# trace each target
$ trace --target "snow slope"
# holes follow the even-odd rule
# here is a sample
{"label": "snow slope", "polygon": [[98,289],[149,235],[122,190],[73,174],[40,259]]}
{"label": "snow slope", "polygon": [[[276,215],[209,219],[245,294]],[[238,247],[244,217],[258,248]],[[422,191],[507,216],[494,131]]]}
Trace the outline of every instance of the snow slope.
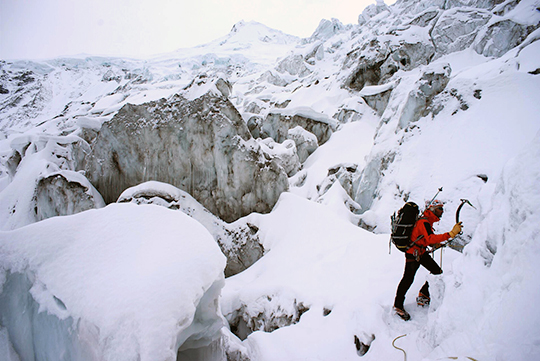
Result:
{"label": "snow slope", "polygon": [[[442,19],[457,18],[446,30],[451,43],[438,42],[440,52],[427,63],[430,47],[409,53],[419,56],[378,85],[368,84],[359,90],[347,85],[357,63],[371,57],[387,41],[399,56],[409,45],[430,44],[435,36],[427,27],[442,16],[440,2],[400,1],[390,7],[379,1],[362,14],[358,25],[343,26],[337,21],[323,22],[310,39],[296,39],[256,23],[240,23],[223,39],[192,49],[184,49],[145,62],[132,59],[59,59],[44,63],[1,64],[10,94],[2,95],[1,124],[0,225],[13,231],[1,233],[2,269],[49,271],[32,294],[36,303],[62,321],[65,315],[87,319],[119,340],[105,359],[170,359],[176,344],[170,340],[184,333],[171,325],[201,294],[194,291],[189,297],[182,295],[180,283],[195,290],[221,280],[224,264],[200,226],[171,211],[124,204],[33,224],[31,207],[10,208],[14,204],[31,205],[35,178],[70,167],[55,155],[57,136],[76,136],[82,127],[96,130],[127,102],[136,104],[191,91],[184,88],[192,82],[221,76],[232,84],[230,98],[247,122],[263,121],[271,113],[308,116],[337,125],[332,137],[315,151],[289,179],[290,187],[269,215],[252,214],[236,222],[257,230],[266,253],[246,271],[226,279],[220,298],[221,311],[231,325],[222,329],[221,352],[212,355],[217,358],[261,360],[398,360],[404,356],[391,342],[404,349],[411,360],[540,360],[540,268],[537,261],[540,251],[540,101],[540,31],[534,29],[504,54],[496,55],[501,34],[490,32],[491,43],[477,51],[485,34],[509,20],[526,28],[540,24],[540,3],[536,0],[518,2],[506,1],[487,11],[490,2],[450,1]],[[404,265],[403,255],[393,248],[389,255],[390,215],[408,199],[423,205],[442,185],[445,214],[434,230],[439,234],[451,229],[460,199],[468,199],[477,208],[463,207],[462,253],[448,247],[433,254],[445,272],[438,277],[419,269],[405,304],[413,319],[406,323],[394,315],[391,308]],[[136,292],[137,303],[82,299],[70,304],[80,281],[95,283],[98,294],[112,287],[105,272],[141,272],[133,263],[134,258],[151,266],[139,275],[155,282],[151,291],[125,285],[110,292]],[[87,260],[67,242],[71,236],[98,256],[114,246],[124,254],[119,268],[108,265],[89,273],[74,260]],[[426,113],[410,111],[426,87],[425,75],[446,73],[448,83],[425,104]],[[177,245],[177,235],[192,231],[202,238],[212,260],[183,253],[183,247],[195,247],[185,239]],[[414,296],[427,278],[431,285],[432,305],[423,310],[414,304]],[[14,178],[7,161],[15,150],[29,145],[31,150],[23,159]],[[147,328],[124,328],[142,308],[153,316]],[[16,341],[0,328],[0,351],[11,361]],[[391,90],[386,106],[378,109],[366,100]],[[151,255],[170,261],[153,274]],[[167,324],[168,339],[153,336],[161,321]],[[176,274],[198,274],[204,281],[176,280]],[[153,301],[179,303],[181,308],[153,308]],[[56,256],[52,247],[57,244],[67,251]],[[65,274],[77,279],[59,286]],[[22,88],[18,104],[13,96],[18,86]],[[127,344],[131,353],[116,357]],[[93,233],[114,241],[109,246]],[[124,217],[124,222],[113,222],[112,215]],[[57,297],[69,310],[58,309]],[[254,139],[268,148],[271,141]],[[180,253],[173,257],[168,253],[171,247]],[[148,230],[149,219],[157,226]],[[480,25],[470,37],[477,20]],[[169,282],[162,282],[162,271]],[[65,256],[70,262],[57,261]]]}

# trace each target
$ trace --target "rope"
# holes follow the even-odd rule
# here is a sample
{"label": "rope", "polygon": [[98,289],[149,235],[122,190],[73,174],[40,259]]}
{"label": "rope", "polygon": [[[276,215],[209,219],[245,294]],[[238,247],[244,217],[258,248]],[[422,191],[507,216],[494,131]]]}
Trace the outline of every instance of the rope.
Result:
{"label": "rope", "polygon": [[403,337],[408,336],[405,334],[400,336],[399,336],[395,338],[392,342],[392,346],[397,349],[402,351],[404,355],[404,361],[407,361],[407,356],[406,351],[399,347],[395,346],[395,341]]}
{"label": "rope", "polygon": [[[403,335],[396,337],[392,342],[392,346],[398,350],[402,351],[404,355],[404,361],[407,361],[407,355],[405,350],[396,346],[395,343],[395,341],[403,337],[407,336],[407,334],[403,334]],[[479,361],[474,358],[467,356],[466,358],[472,361]],[[457,360],[459,358],[457,357],[446,357],[449,359],[453,360]]]}

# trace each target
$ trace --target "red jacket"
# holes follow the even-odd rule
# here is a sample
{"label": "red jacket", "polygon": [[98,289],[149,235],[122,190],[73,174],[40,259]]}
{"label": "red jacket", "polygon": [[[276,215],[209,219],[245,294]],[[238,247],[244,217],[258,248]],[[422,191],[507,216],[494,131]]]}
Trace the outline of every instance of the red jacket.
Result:
{"label": "red jacket", "polygon": [[414,227],[411,236],[411,240],[416,242],[414,246],[405,252],[415,256],[420,256],[426,252],[426,247],[432,245],[445,241],[451,238],[449,233],[439,234],[433,234],[432,225],[440,220],[432,211],[426,210],[421,218],[419,218]]}

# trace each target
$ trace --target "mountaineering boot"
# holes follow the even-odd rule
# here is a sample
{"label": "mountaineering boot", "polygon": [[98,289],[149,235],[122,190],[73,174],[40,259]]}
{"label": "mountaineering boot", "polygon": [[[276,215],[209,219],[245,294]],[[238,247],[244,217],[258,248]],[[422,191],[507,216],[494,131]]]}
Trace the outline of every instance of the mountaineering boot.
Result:
{"label": "mountaineering boot", "polygon": [[404,320],[407,321],[411,318],[409,313],[402,308],[397,308],[399,307],[394,306],[394,310],[396,314]]}
{"label": "mountaineering boot", "polygon": [[417,305],[423,307],[429,306],[430,302],[430,298],[427,296],[421,293],[420,292],[416,300],[417,301]]}

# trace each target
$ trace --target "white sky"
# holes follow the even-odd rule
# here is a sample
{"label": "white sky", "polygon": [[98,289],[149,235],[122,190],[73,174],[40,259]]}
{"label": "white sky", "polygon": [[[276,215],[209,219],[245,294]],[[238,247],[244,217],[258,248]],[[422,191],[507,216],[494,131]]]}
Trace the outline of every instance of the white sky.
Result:
{"label": "white sky", "polygon": [[344,24],[357,23],[358,16],[365,7],[376,2],[375,0],[232,0],[228,1],[210,0],[0,0],[0,59],[36,59],[81,54],[143,57],[206,43],[227,34],[235,23],[241,20],[249,21],[253,20],[292,35],[307,37],[311,35],[322,19],[338,18]]}

